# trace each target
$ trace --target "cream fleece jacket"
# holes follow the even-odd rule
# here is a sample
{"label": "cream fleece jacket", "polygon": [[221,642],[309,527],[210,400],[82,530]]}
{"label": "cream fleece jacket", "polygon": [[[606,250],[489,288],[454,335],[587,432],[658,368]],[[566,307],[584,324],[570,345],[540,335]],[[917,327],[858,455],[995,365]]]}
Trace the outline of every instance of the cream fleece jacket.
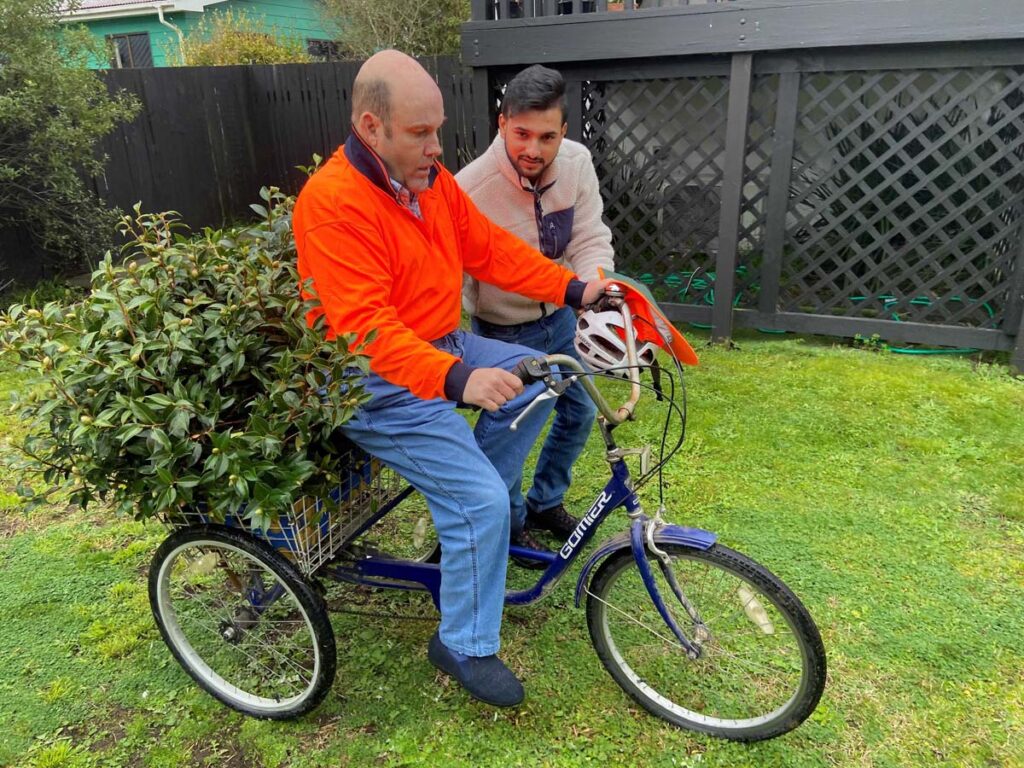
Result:
{"label": "cream fleece jacket", "polygon": [[[614,266],[610,230],[601,219],[603,208],[591,154],[584,145],[567,139],[563,141],[556,157],[537,184],[546,235],[542,244],[535,209],[536,195],[529,182],[521,178],[509,159],[499,134],[487,151],[456,175],[456,180],[484,215],[500,227],[514,234],[555,261],[573,271],[583,281],[598,279],[598,266],[610,271]],[[541,303],[465,276],[462,304],[467,312],[493,324],[512,325],[535,321],[556,310],[558,305]]]}

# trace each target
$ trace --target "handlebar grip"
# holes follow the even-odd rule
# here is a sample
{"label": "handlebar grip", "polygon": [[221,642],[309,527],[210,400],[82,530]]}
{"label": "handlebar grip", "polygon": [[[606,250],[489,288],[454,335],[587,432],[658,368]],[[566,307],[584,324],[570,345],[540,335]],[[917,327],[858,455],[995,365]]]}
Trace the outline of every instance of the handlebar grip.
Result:
{"label": "handlebar grip", "polygon": [[511,372],[519,378],[524,384],[528,384],[531,381],[525,365],[525,361],[521,359],[513,368]]}
{"label": "handlebar grip", "polygon": [[550,366],[541,358],[524,358],[517,363],[511,371],[515,375],[526,385],[545,379],[550,373]]}

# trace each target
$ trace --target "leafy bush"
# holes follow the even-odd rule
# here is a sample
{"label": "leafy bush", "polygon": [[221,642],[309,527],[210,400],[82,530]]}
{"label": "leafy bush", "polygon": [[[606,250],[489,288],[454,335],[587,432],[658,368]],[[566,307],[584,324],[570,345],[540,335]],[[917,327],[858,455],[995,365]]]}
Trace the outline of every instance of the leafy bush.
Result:
{"label": "leafy bush", "polygon": [[53,278],[46,278],[30,285],[22,285],[12,281],[3,287],[0,296],[0,307],[8,307],[14,304],[21,304],[28,308],[40,309],[47,303],[51,301],[61,301],[65,303],[71,303],[82,299],[86,293],[84,288],[61,279]]}
{"label": "leafy bush", "polygon": [[202,20],[186,34],[181,44],[181,58],[186,66],[213,66],[291,63],[306,63],[312,60],[298,36],[285,33],[246,13],[228,10],[223,12],[213,11],[205,14]]}
{"label": "leafy bush", "polygon": [[140,214],[122,219],[122,233],[132,238],[124,266],[115,266],[109,253],[92,278],[92,293],[79,304],[47,303],[41,310],[15,306],[0,321],[4,350],[24,366],[44,374],[45,385],[22,402],[24,416],[32,425],[24,446],[28,467],[41,470],[46,481],[69,490],[71,502],[87,505],[97,499],[110,499],[119,512],[146,519],[202,502],[217,520],[246,504],[246,516],[265,529],[298,495],[323,495],[338,482],[338,450],[330,437],[364,399],[353,378],[366,370],[366,358],[350,349],[351,337],[326,342],[322,319],[310,330],[304,316],[313,303],[300,297],[291,224],[292,199],[273,188],[260,191],[267,206],[252,206],[263,218],[257,224],[185,238],[173,214]]}
{"label": "leafy bush", "polygon": [[470,18],[469,0],[324,0],[322,15],[339,29],[341,41],[347,52],[358,58],[366,58],[385,48],[396,48],[412,56],[459,54],[461,25]]}
{"label": "leafy bush", "polygon": [[90,55],[99,55],[95,42],[86,30],[61,28],[57,20],[67,5],[63,0],[3,0],[0,4],[0,225],[29,228],[38,244],[54,254],[59,267],[94,266],[113,241],[114,226],[119,214],[105,207],[84,185],[81,174],[96,174],[102,171],[104,158],[95,153],[96,142],[122,120],[130,119],[138,108],[134,99],[122,93],[111,96],[97,72],[88,68]]}

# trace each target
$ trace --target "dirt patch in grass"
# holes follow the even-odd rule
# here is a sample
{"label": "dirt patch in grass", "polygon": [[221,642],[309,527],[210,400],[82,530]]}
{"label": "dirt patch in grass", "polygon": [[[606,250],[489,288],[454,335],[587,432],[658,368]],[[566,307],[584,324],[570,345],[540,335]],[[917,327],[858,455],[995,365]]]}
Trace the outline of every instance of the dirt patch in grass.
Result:
{"label": "dirt patch in grass", "polygon": [[0,540],[9,539],[23,532],[29,528],[29,523],[28,519],[20,509],[5,509],[0,511]]}
{"label": "dirt patch in grass", "polygon": [[216,765],[220,768],[249,768],[252,764],[251,759],[247,757],[243,748],[234,737],[237,734],[231,734],[230,737],[216,743],[197,745],[192,751],[191,764],[197,766]]}
{"label": "dirt patch in grass", "polygon": [[[44,530],[54,523],[68,520],[80,510],[75,505],[56,504],[52,506],[41,506],[28,513],[23,506],[12,506],[0,509],[0,540],[7,539],[28,531],[40,531]],[[0,490],[4,493],[13,493],[13,487],[7,487]],[[110,522],[105,519],[102,523]]]}
{"label": "dirt patch in grass", "polygon": [[123,739],[125,735],[125,725],[131,718],[132,712],[127,708],[116,706],[109,710],[101,713],[85,722],[66,726],[62,732],[77,744],[86,743],[94,753],[102,752],[111,748]]}

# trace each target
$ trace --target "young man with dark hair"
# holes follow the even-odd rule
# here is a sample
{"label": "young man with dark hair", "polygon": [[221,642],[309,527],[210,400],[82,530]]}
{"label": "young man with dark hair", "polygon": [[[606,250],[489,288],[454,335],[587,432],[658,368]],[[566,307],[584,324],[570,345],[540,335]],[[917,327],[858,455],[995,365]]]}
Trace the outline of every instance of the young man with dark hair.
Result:
{"label": "young man with dark hair", "polygon": [[[341,428],[348,438],[398,472],[426,498],[442,545],[439,630],[430,641],[427,658],[479,699],[502,707],[522,701],[522,685],[497,657],[509,542],[510,492],[521,484],[523,463],[549,412],[539,407],[525,417],[515,433],[508,427],[544,385],[533,384],[525,395],[522,381],[510,371],[520,359],[537,354],[527,347],[505,344],[460,330],[460,290],[464,272],[544,302],[580,306],[597,300],[607,281],[584,282],[481,215],[437,160],[441,152],[438,132],[444,120],[443,100],[438,85],[414,59],[393,50],[378,52],[363,64],[353,86],[352,131],[346,142],[306,184],[298,198],[293,218],[300,277],[310,279],[321,304],[309,317],[311,323],[324,314],[329,336],[355,332],[369,357],[370,372],[361,383],[370,397]],[[483,409],[473,429],[455,409],[459,402]]]}
{"label": "young man with dark hair", "polygon": [[[609,271],[614,267],[610,231],[602,220],[603,207],[591,154],[583,145],[564,138],[567,130],[564,80],[559,72],[536,64],[520,72],[507,84],[498,121],[499,134],[485,153],[457,174],[455,178],[485,216],[540,250],[548,259],[573,271],[582,280],[597,279],[599,266]],[[567,538],[579,522],[564,509],[563,500],[571,480],[571,468],[582,451],[594,421],[596,407],[578,382],[557,400],[553,425],[544,443],[525,504],[511,501],[513,542],[537,549],[541,546],[529,531],[542,528]],[[576,317],[573,309],[531,299],[471,276],[464,283],[464,307],[472,316],[473,330],[483,336],[578,358],[573,343]]]}

